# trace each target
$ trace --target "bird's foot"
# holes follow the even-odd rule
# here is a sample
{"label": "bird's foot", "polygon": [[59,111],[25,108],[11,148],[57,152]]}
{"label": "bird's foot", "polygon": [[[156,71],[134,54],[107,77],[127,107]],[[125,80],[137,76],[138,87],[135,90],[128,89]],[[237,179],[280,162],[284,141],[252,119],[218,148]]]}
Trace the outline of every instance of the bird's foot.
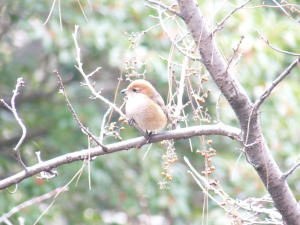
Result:
{"label": "bird's foot", "polygon": [[152,131],[148,132],[146,129],[146,133],[148,137],[146,144],[147,142],[147,144],[151,141],[152,135]]}
{"label": "bird's foot", "polygon": [[126,121],[128,121],[128,125],[131,126],[133,125],[134,121],[135,120],[131,118]]}

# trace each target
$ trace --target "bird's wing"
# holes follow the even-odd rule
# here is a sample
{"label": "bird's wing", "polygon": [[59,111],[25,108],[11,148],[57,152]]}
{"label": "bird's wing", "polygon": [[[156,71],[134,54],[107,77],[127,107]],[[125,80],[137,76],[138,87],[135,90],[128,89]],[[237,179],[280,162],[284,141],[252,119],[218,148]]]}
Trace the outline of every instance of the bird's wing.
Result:
{"label": "bird's wing", "polygon": [[167,111],[165,107],[165,104],[163,99],[159,93],[155,93],[157,94],[151,97],[151,98],[155,103],[159,105],[165,114],[166,116],[168,121],[170,122],[171,120]]}
{"label": "bird's wing", "polygon": [[150,98],[163,109],[165,108],[164,100],[163,99],[159,93],[157,93]]}

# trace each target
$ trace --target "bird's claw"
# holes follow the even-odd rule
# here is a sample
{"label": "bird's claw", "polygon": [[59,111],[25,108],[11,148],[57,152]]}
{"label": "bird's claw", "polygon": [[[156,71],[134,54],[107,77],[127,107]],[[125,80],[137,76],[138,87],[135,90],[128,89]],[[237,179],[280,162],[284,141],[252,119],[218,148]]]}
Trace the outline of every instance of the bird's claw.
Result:
{"label": "bird's claw", "polygon": [[126,121],[128,121],[128,125],[131,126],[133,125],[134,119],[131,118]]}
{"label": "bird's claw", "polygon": [[152,131],[148,132],[146,129],[146,133],[148,137],[146,144],[147,142],[147,144],[151,141],[152,135]]}

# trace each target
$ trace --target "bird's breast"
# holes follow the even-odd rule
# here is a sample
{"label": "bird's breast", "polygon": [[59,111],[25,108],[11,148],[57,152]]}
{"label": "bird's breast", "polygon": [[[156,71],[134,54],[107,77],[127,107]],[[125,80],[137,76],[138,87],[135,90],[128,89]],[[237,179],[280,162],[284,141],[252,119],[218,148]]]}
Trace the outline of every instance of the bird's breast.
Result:
{"label": "bird's breast", "polygon": [[148,97],[142,94],[137,94],[133,96],[128,96],[128,99],[126,103],[126,113],[128,117],[134,119],[135,121],[141,129],[149,131],[157,131],[163,128],[166,124],[167,120],[166,116],[160,106],[158,105],[152,100]]}

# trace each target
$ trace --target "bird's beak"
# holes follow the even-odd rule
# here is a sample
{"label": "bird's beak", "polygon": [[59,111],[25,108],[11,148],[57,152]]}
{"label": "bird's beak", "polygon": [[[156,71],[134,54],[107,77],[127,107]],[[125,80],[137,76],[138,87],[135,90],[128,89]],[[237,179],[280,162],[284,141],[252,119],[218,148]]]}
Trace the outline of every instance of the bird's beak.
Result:
{"label": "bird's beak", "polygon": [[128,92],[128,90],[127,89],[123,89],[121,92],[121,93],[126,95]]}

